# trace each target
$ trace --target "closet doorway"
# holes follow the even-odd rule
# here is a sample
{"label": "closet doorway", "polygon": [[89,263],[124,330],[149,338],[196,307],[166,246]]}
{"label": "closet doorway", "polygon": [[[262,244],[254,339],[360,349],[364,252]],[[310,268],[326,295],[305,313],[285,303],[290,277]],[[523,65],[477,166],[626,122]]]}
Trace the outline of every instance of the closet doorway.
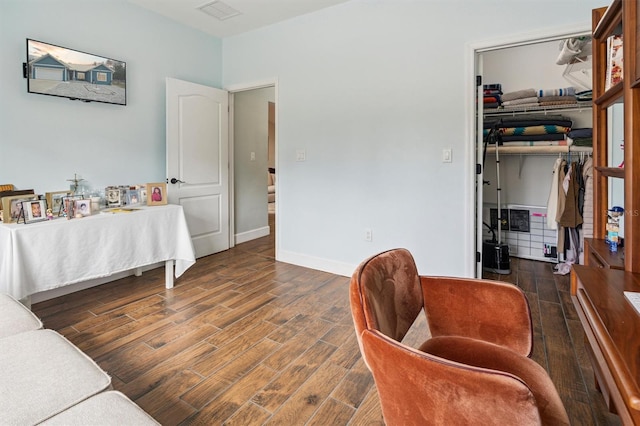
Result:
{"label": "closet doorway", "polygon": [[[474,105],[473,116],[467,117],[473,140],[469,141],[471,155],[476,164],[480,165],[474,182],[475,214],[471,220],[475,225],[474,231],[475,249],[475,277],[483,277],[482,250],[483,241],[492,238],[489,228],[496,223],[498,187],[496,182],[498,177],[495,150],[485,152],[484,145],[485,119],[489,116],[499,117],[505,113],[495,114],[495,109],[485,109],[482,101],[484,93],[483,85],[500,84],[503,94],[528,89],[545,89],[575,87],[579,91],[587,90],[586,84],[590,86],[590,62],[577,66],[558,65],[556,61],[561,53],[560,47],[563,40],[590,35],[591,29],[584,27],[567,29],[484,43],[471,44],[469,53],[477,86],[468,91],[470,105]],[[546,213],[546,206],[552,179],[553,165],[559,154],[543,153],[532,155],[528,153],[507,155],[499,152],[500,202],[503,214],[508,220],[510,207],[518,213],[539,216]],[[509,250],[512,256],[536,259],[543,256],[544,243],[536,236],[524,235],[528,242],[510,241],[504,232],[501,239],[509,245]],[[591,127],[591,106],[573,108],[561,112],[553,111],[553,114],[568,115],[573,121],[573,127]],[[531,245],[543,247],[539,253],[527,252],[526,244]],[[509,111],[505,116],[512,117],[530,112],[525,109],[518,112]]]}

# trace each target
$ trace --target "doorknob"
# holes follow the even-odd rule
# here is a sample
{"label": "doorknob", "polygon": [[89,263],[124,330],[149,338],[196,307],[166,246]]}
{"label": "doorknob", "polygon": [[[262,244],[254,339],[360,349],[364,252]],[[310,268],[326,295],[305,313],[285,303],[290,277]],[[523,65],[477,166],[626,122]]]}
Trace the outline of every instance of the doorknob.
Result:
{"label": "doorknob", "polygon": [[171,178],[170,181],[171,184],[181,183],[185,183],[185,182],[175,178]]}

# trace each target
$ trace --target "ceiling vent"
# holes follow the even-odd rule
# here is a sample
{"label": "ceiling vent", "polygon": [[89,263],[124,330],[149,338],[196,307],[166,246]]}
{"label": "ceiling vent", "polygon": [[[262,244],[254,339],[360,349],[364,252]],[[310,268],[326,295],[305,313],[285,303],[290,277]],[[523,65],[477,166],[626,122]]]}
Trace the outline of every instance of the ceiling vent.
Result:
{"label": "ceiling vent", "polygon": [[241,14],[242,13],[221,1],[217,0],[198,7],[199,10],[222,21]]}

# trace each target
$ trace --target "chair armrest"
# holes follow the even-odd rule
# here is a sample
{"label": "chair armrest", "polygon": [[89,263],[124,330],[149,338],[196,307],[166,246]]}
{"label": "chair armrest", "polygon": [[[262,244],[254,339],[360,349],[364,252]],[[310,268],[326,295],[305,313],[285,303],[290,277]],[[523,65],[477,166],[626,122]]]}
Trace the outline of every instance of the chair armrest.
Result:
{"label": "chair armrest", "polygon": [[385,422],[390,425],[459,424],[497,425],[501,424],[538,425],[542,423],[536,400],[528,386],[519,378],[511,374],[462,364],[421,352],[400,343],[375,330],[364,330],[361,336],[364,352],[377,387]]}
{"label": "chair armrest", "polygon": [[513,284],[487,280],[444,277],[420,276],[424,299],[424,306],[432,336],[461,336],[477,339],[507,347],[524,356],[530,356],[533,345],[533,333],[530,308],[523,291]]}

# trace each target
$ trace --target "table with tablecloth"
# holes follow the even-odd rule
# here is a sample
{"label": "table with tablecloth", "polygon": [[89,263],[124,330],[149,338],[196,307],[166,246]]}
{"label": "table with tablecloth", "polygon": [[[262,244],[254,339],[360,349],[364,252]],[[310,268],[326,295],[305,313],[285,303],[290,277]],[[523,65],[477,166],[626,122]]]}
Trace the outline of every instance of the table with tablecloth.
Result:
{"label": "table with tablecloth", "polygon": [[68,219],[64,218],[26,224],[20,223],[0,224],[0,291],[21,299],[37,293],[130,270],[138,270],[145,266],[165,262],[166,268],[165,280],[167,288],[172,287],[175,261],[175,278],[180,277],[195,261],[194,250],[182,207],[178,205],[140,206],[135,211],[109,214],[101,213],[81,218]]}

